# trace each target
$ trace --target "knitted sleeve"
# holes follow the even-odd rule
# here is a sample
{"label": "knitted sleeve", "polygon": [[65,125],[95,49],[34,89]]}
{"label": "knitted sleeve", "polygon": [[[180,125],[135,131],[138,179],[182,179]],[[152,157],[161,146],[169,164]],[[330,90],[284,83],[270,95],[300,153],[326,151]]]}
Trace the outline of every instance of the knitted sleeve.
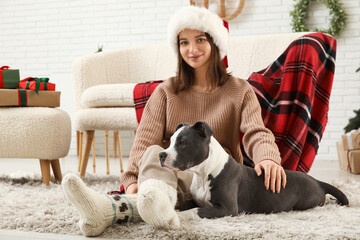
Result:
{"label": "knitted sleeve", "polygon": [[257,98],[250,85],[244,96],[243,103],[241,111],[241,118],[240,131],[245,134],[243,136],[243,141],[244,149],[246,153],[254,162],[256,164],[264,160],[271,160],[281,165],[281,159],[279,150],[275,142],[275,138],[272,132],[264,126],[261,114],[261,108]]}
{"label": "knitted sleeve", "polygon": [[166,101],[166,95],[164,91],[159,85],[155,90],[149,99],[146,105],[138,128],[135,137],[132,148],[131,148],[127,171],[121,175],[120,180],[126,189],[130,184],[138,182],[137,181],[139,170],[138,165],[139,161],[146,150],[149,146],[154,145],[162,145],[163,138],[165,129]]}

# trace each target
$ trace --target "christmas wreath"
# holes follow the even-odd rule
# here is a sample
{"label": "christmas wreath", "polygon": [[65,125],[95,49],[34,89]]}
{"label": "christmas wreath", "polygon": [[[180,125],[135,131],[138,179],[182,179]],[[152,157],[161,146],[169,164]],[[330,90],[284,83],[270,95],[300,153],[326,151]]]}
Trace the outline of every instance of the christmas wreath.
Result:
{"label": "christmas wreath", "polygon": [[293,31],[298,32],[304,32],[309,31],[308,27],[306,26],[305,22],[308,17],[307,11],[309,7],[314,1],[321,2],[325,3],[327,8],[329,8],[331,17],[330,26],[328,29],[323,29],[315,28],[315,32],[321,32],[329,34],[333,36],[339,36],[345,27],[346,23],[347,16],[345,12],[342,8],[338,0],[293,0],[297,2],[294,6],[294,10],[289,13],[292,18],[292,23],[291,23]]}

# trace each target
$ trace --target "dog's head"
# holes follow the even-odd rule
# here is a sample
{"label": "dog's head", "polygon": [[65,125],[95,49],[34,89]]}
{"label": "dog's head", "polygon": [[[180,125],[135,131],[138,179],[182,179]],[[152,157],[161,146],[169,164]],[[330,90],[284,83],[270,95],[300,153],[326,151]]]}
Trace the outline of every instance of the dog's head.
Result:
{"label": "dog's head", "polygon": [[171,142],[169,147],[159,154],[161,166],[165,167],[164,166],[175,169],[184,170],[188,169],[201,163],[208,157],[209,153],[209,147],[210,139],[213,133],[213,131],[210,127],[206,122],[198,122],[193,125],[187,124],[179,124],[175,132],[169,141]]}

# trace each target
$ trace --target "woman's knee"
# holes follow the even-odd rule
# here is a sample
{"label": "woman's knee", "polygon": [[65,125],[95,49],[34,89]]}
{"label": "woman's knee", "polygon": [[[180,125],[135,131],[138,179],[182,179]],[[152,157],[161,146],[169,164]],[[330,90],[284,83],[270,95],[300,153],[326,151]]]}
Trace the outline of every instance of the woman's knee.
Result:
{"label": "woman's knee", "polygon": [[140,158],[139,166],[139,170],[138,181],[139,185],[148,179],[156,179],[165,181],[166,183],[176,189],[177,187],[177,177],[173,170],[172,170],[168,168],[164,168],[160,165],[159,154],[160,152],[164,150],[162,147],[158,146],[150,146],[145,152],[141,159]]}
{"label": "woman's knee", "polygon": [[147,148],[139,162],[139,168],[142,168],[142,166],[152,164],[150,163],[158,162],[158,163],[160,162],[159,157],[159,153],[165,149],[158,145],[151,145],[151,146]]}

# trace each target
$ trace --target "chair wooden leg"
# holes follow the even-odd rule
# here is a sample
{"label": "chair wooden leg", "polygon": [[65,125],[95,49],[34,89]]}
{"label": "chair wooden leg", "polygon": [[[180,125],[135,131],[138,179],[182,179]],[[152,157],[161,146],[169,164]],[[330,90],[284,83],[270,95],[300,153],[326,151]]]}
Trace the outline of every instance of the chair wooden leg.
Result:
{"label": "chair wooden leg", "polygon": [[93,173],[97,172],[96,171],[96,167],[95,156],[96,156],[95,151],[95,135],[92,142],[92,150],[93,164]]}
{"label": "chair wooden leg", "polygon": [[50,181],[50,160],[46,160],[40,159],[40,165],[42,177],[43,183],[48,186]]}
{"label": "chair wooden leg", "polygon": [[82,153],[82,148],[83,132],[79,132],[79,144],[78,148],[79,154],[78,153],[79,158],[78,165],[78,171],[80,172],[81,165]]}
{"label": "chair wooden leg", "polygon": [[118,132],[118,137],[117,135],[118,141],[117,139],[118,144],[119,152],[120,166],[120,170],[122,174],[123,172],[123,165],[122,152],[121,145],[120,132]]}
{"label": "chair wooden leg", "polygon": [[76,135],[77,145],[77,156],[79,156],[79,147],[80,135],[80,131],[76,131]]}
{"label": "chair wooden leg", "polygon": [[105,131],[106,143],[106,150],[105,148],[106,152],[106,173],[107,175],[110,174],[109,165],[109,151],[108,147],[109,143],[108,136],[108,131]]}
{"label": "chair wooden leg", "polygon": [[59,160],[57,159],[53,160],[51,160],[50,165],[51,163],[51,167],[53,171],[54,176],[56,181],[60,181],[62,180],[62,176]]}
{"label": "chair wooden leg", "polygon": [[113,147],[113,156],[114,160],[116,158],[117,150],[117,141],[118,137],[117,137],[119,133],[118,131],[114,131],[114,139],[113,144],[114,142]]}
{"label": "chair wooden leg", "polygon": [[90,152],[91,146],[94,136],[94,130],[87,130],[86,133],[84,148],[84,153],[82,154],[80,171],[80,175],[81,177],[85,176],[88,160]]}

